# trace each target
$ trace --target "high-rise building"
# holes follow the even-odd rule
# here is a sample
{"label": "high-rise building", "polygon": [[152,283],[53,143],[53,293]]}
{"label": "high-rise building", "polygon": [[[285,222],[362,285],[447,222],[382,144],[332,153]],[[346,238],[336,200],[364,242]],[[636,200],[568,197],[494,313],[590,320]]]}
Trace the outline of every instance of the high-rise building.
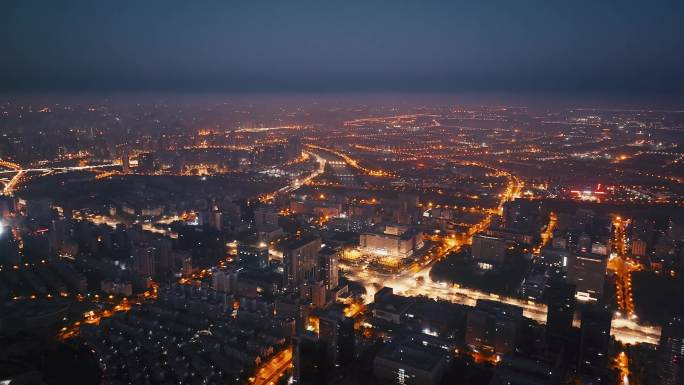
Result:
{"label": "high-rise building", "polygon": [[323,281],[317,281],[309,284],[311,304],[317,308],[324,308],[327,303],[326,298],[326,294],[325,285]]}
{"label": "high-rise building", "polygon": [[672,385],[684,383],[684,319],[679,316],[672,318],[663,326],[659,343],[658,350],[660,356],[661,368],[661,379],[663,385]]}
{"label": "high-rise building", "polygon": [[415,344],[406,344],[390,343],[374,358],[373,369],[374,375],[385,384],[412,385],[437,385],[441,382],[448,365],[446,358],[443,353],[431,348],[432,347]]}
{"label": "high-rise building", "polygon": [[332,373],[332,369],[334,365],[333,359],[330,355],[326,342],[320,340],[316,334],[301,333],[297,336],[292,338],[293,352],[293,383],[301,385],[315,385],[327,383],[328,376]]}
{"label": "high-rise building", "polygon": [[274,207],[268,206],[264,207],[260,207],[254,210],[255,225],[257,229],[270,226],[278,226],[278,211]]}
{"label": "high-rise building", "polygon": [[503,207],[503,224],[506,229],[527,233],[535,233],[541,227],[542,223],[541,215],[540,214],[541,204],[539,200],[534,200],[520,199],[520,198],[505,203]]}
{"label": "high-rise building", "polygon": [[646,242],[640,239],[635,239],[632,241],[631,248],[631,252],[633,256],[642,257],[646,255],[647,247],[648,246]]}
{"label": "high-rise building", "polygon": [[154,153],[143,153],[138,156],[138,163],[137,170],[139,173],[148,174],[154,173],[155,169],[156,162]]}
{"label": "high-rise building", "polygon": [[299,158],[301,155],[303,147],[300,138],[296,136],[293,136],[288,139],[286,150],[286,160],[290,161]]}
{"label": "high-rise building", "polygon": [[212,288],[218,292],[225,293],[233,293],[237,291],[238,275],[238,270],[230,269],[228,270],[219,270],[215,272],[212,276]]}
{"label": "high-rise building", "polygon": [[268,268],[269,264],[269,252],[268,247],[264,242],[256,245],[242,244],[238,245],[238,259],[243,266],[262,270]]}
{"label": "high-rise building", "polygon": [[478,300],[475,308],[470,311],[467,316],[466,331],[466,344],[479,351],[484,351],[489,353],[504,354],[514,351],[517,341],[523,313],[522,308],[493,301],[485,300]]}
{"label": "high-rise building", "polygon": [[501,238],[488,236],[480,234],[475,234],[472,239],[472,256],[477,260],[490,263],[504,263],[506,250],[507,248],[505,240]]}
{"label": "high-rise building", "polygon": [[190,253],[187,252],[174,250],[174,258],[180,260],[181,268],[181,272],[183,276],[187,276],[191,275],[193,271],[192,260]]}
{"label": "high-rise building", "polygon": [[133,266],[134,270],[138,272],[141,276],[148,277],[153,277],[156,272],[156,251],[155,247],[144,245],[134,247],[132,259],[133,259]]}
{"label": "high-rise building", "polygon": [[414,228],[410,228],[406,226],[381,226],[381,228],[376,228],[374,231],[361,234],[360,239],[360,248],[369,253],[403,258],[411,256],[413,252],[423,247],[423,233]]}
{"label": "high-rise building", "polygon": [[576,286],[576,298],[581,301],[597,302],[601,297],[603,292],[607,267],[607,259],[605,256],[590,254],[573,254],[568,258],[567,271],[567,280]]}
{"label": "high-rise building", "polygon": [[317,278],[319,266],[318,263],[318,253],[321,247],[321,239],[310,235],[306,235],[292,241],[286,245],[283,253],[284,267],[284,283],[287,288],[293,292],[297,292],[300,286],[307,281],[313,281]]}
{"label": "high-rise building", "polygon": [[566,282],[561,278],[557,277],[552,279],[547,290],[547,301],[548,307],[546,329],[548,338],[566,340],[570,337],[572,331],[575,306],[575,286]]}
{"label": "high-rise building", "polygon": [[339,266],[340,250],[329,246],[320,250],[319,253],[320,279],[324,282],[326,291],[332,290],[339,286]]}
{"label": "high-rise building", "polygon": [[14,237],[13,236],[10,228],[0,223],[0,265],[15,265],[21,263],[21,256],[19,252],[18,245]]}
{"label": "high-rise building", "polygon": [[122,165],[123,173],[125,174],[129,174],[130,172],[130,156],[128,150],[124,150],[123,154],[122,155]]}
{"label": "high-rise building", "polygon": [[593,305],[583,311],[581,319],[581,332],[578,371],[581,376],[597,383],[602,383],[601,381],[605,378],[608,370],[608,365],[610,342],[610,334],[612,318],[611,312],[607,309],[598,305]]}
{"label": "high-rise building", "polygon": [[213,230],[221,231],[223,227],[223,223],[222,218],[223,218],[222,213],[219,208],[218,205],[214,204],[211,211],[210,226]]}
{"label": "high-rise building", "polygon": [[353,319],[345,317],[342,313],[338,312],[333,313],[329,311],[323,314],[319,318],[319,339],[327,344],[329,353],[334,363],[343,366],[349,364],[354,360],[355,339],[354,328],[354,323]]}

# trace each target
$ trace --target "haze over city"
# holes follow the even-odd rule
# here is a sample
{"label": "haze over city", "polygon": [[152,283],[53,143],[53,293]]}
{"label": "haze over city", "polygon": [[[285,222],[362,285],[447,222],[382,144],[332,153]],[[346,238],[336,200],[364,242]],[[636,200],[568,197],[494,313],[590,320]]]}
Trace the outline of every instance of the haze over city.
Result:
{"label": "haze over city", "polygon": [[433,385],[680,384],[684,382],[684,153],[684,2],[421,1],[226,1],[64,2],[29,0],[0,3],[0,384],[254,384]]}

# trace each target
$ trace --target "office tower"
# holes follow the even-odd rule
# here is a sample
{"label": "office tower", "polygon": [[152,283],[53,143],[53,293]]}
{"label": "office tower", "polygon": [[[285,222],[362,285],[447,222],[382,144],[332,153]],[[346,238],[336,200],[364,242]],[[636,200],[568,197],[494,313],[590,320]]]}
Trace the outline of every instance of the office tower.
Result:
{"label": "office tower", "polygon": [[7,266],[19,264],[21,261],[21,256],[19,252],[18,245],[15,239],[12,234],[11,228],[0,223],[0,265],[7,265]]}
{"label": "office tower", "polygon": [[241,244],[238,247],[238,261],[244,266],[262,270],[268,268],[269,264],[269,251],[267,246],[264,242],[257,245]]}
{"label": "office tower", "polygon": [[670,317],[668,322],[663,326],[659,343],[658,350],[660,356],[662,385],[669,385],[682,384],[684,381],[684,322],[682,316]]}
{"label": "office tower", "polygon": [[501,238],[478,234],[472,237],[472,256],[477,260],[490,263],[503,263],[505,259],[506,247],[506,241]]}
{"label": "office tower", "polygon": [[328,345],[328,353],[335,365],[345,366],[349,364],[354,360],[355,356],[354,350],[355,346],[354,321],[340,313],[327,312],[319,317],[319,339]]}
{"label": "office tower", "polygon": [[147,277],[153,277],[156,272],[155,268],[156,252],[156,248],[149,246],[144,245],[140,246],[135,246],[133,249],[133,253],[132,257],[133,261],[133,266],[134,270],[142,276]]}
{"label": "office tower", "polygon": [[296,159],[300,157],[303,149],[300,137],[293,136],[289,138],[288,137],[288,141],[286,149],[286,160],[290,161]]}
{"label": "office tower", "polygon": [[605,256],[586,254],[579,255],[573,254],[568,258],[567,273],[567,277],[568,281],[576,286],[576,298],[581,301],[587,302],[596,302],[601,298],[603,291],[607,266],[607,259]]}
{"label": "office tower", "polygon": [[323,281],[317,281],[308,285],[310,290],[310,298],[312,305],[316,308],[324,308],[327,303],[326,298],[326,294],[325,285]]}
{"label": "office tower", "polygon": [[212,276],[212,288],[218,292],[225,293],[233,293],[237,291],[238,277],[239,270],[229,269],[227,270],[219,270],[215,272]]}
{"label": "office tower", "polygon": [[137,169],[139,173],[148,174],[154,173],[155,169],[155,153],[144,153],[139,155],[138,160],[138,164]]}
{"label": "office tower", "polygon": [[541,227],[542,223],[540,212],[541,204],[538,200],[516,199],[512,201],[506,202],[503,207],[503,226],[507,229],[523,232],[535,232]]}
{"label": "office tower", "polygon": [[214,203],[212,207],[211,212],[209,224],[212,229],[219,231],[221,231],[223,227],[222,217],[222,213],[217,204]]}
{"label": "office tower", "polygon": [[293,352],[293,383],[301,385],[313,385],[326,384],[328,375],[332,374],[332,370],[334,363],[329,353],[328,347],[326,342],[319,340],[318,336],[302,333],[297,336],[292,338]]}
{"label": "office tower", "polygon": [[475,308],[470,311],[467,316],[466,331],[466,342],[470,347],[479,351],[484,351],[489,353],[504,354],[514,351],[517,342],[518,334],[523,314],[522,308],[493,301],[485,300],[478,300]]}
{"label": "office tower", "polygon": [[130,173],[130,156],[128,151],[126,150],[125,149],[122,155],[122,165],[123,173],[126,174]]}
{"label": "office tower", "polygon": [[390,343],[374,358],[373,369],[374,375],[385,384],[412,385],[439,385],[448,367],[447,361],[443,353],[429,347],[415,344],[408,344]]}
{"label": "office tower", "polygon": [[309,235],[305,235],[298,239],[296,239],[286,245],[283,253],[284,267],[284,283],[287,288],[293,292],[297,292],[300,286],[307,281],[312,281],[316,279],[318,272],[318,253],[321,247],[321,239],[317,237]]}
{"label": "office tower", "polygon": [[415,228],[404,226],[387,225],[378,227],[369,232],[362,233],[360,236],[360,248],[366,252],[384,256],[384,255],[402,258],[409,257],[417,250],[423,247],[423,233]]}
{"label": "office tower", "polygon": [[646,242],[640,239],[635,239],[632,241],[631,248],[631,252],[633,256],[640,257],[644,257],[646,254],[647,250],[647,246],[648,246]]}
{"label": "office tower", "polygon": [[320,279],[322,279],[325,285],[325,290],[332,290],[339,285],[339,266],[340,250],[332,247],[326,247],[321,249],[319,253]]}
{"label": "office tower", "polygon": [[274,207],[268,206],[264,207],[260,207],[254,210],[255,226],[259,229],[270,226],[278,226],[278,211]]}
{"label": "office tower", "polygon": [[568,340],[572,331],[575,306],[575,286],[566,282],[561,277],[556,277],[551,280],[550,285],[547,291],[547,301],[548,307],[546,329],[548,338],[553,339]]}
{"label": "office tower", "polygon": [[597,305],[593,305],[583,311],[581,321],[580,347],[578,369],[579,374],[583,377],[592,379],[598,383],[602,383],[608,369],[608,365],[610,342],[610,334],[612,318],[611,312],[607,309]]}

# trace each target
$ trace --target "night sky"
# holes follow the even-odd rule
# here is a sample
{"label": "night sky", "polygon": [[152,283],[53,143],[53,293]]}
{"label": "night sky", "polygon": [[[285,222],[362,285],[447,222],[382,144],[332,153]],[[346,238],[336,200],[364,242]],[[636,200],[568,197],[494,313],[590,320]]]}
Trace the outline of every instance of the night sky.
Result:
{"label": "night sky", "polygon": [[195,1],[49,0],[7,0],[0,2],[0,90],[7,92],[56,91],[409,91],[447,92],[476,91],[644,94],[684,94],[684,1],[602,0],[553,1],[421,0],[304,1],[294,0]]}

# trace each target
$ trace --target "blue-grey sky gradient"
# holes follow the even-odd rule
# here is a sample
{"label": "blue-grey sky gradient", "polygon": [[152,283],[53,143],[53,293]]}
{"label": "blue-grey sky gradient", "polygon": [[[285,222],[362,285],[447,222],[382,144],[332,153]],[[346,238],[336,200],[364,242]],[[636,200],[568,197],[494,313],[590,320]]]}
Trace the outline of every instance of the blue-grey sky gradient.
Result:
{"label": "blue-grey sky gradient", "polygon": [[0,3],[0,91],[88,91],[107,90],[138,91],[402,91],[609,92],[629,94],[684,94],[684,1],[586,0],[565,1],[547,0],[452,0],[448,1],[428,0],[277,0],[212,1],[100,0],[8,0]]}

